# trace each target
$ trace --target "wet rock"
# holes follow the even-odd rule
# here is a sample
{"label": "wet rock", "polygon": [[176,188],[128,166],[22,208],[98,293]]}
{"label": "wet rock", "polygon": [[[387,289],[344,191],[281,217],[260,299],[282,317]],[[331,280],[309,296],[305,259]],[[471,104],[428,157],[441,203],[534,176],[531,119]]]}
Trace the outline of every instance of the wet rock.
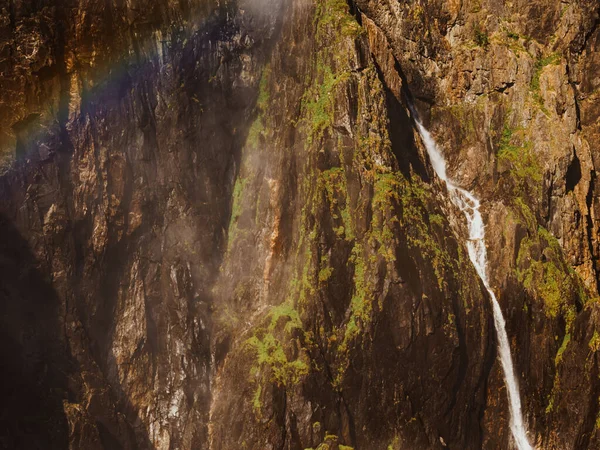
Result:
{"label": "wet rock", "polygon": [[489,299],[465,252],[466,228],[434,174],[414,126],[412,104],[444,150],[453,180],[480,196],[486,222],[491,281],[505,315],[531,443],[543,449],[597,449],[600,384],[598,376],[598,186],[597,179],[599,32],[597,2],[421,2],[266,0],[104,3],[90,0],[0,3],[0,148],[3,170],[0,180],[0,297],[5,408],[0,445],[7,448],[188,449],[420,448],[511,449],[508,403],[496,351]]}

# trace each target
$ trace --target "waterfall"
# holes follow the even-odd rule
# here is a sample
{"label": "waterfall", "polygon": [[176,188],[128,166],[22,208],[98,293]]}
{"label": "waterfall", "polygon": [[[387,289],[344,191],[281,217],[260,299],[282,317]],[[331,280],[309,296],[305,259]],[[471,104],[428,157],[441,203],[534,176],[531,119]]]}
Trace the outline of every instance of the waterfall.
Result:
{"label": "waterfall", "polygon": [[431,135],[424,127],[419,120],[415,119],[416,125],[424,143],[434,170],[440,179],[446,183],[451,200],[464,214],[467,220],[469,235],[467,246],[470,259],[489,294],[492,302],[494,322],[498,338],[498,349],[508,395],[510,415],[510,428],[518,450],[533,450],[527,438],[523,421],[518,384],[515,376],[508,338],[505,327],[505,323],[500,306],[494,293],[489,284],[487,273],[487,252],[485,242],[485,229],[480,209],[480,202],[472,193],[455,185],[448,177],[446,171],[446,162]]}

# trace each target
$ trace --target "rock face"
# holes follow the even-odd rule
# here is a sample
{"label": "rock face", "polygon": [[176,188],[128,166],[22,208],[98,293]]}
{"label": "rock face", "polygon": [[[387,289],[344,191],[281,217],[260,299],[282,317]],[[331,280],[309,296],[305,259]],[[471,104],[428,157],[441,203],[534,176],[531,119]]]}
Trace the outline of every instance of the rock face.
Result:
{"label": "rock face", "polygon": [[[79,2],[9,2],[3,4],[5,54],[1,116],[5,147],[17,152],[17,162],[2,176],[2,300],[3,360],[8,364],[3,385],[9,402],[3,413],[2,448],[205,448],[211,392],[212,292],[225,239],[237,157],[248,128],[247,119],[253,106],[255,87],[268,43],[275,30],[278,5],[241,5],[176,2],[131,3]],[[33,47],[23,46],[25,35]]]}
{"label": "rock face", "polygon": [[0,148],[4,174],[0,178],[0,349],[3,365],[0,447],[76,449],[501,449],[512,448],[507,401],[488,296],[466,254],[464,219],[452,208],[443,184],[435,176],[413,123],[414,107],[445,152],[453,180],[478,194],[484,205],[491,279],[506,318],[530,442],[539,450],[600,448],[599,326],[600,188],[596,180],[600,134],[600,8],[594,0],[496,2],[491,0],[396,2],[377,0],[265,0],[118,2],[0,0]]}

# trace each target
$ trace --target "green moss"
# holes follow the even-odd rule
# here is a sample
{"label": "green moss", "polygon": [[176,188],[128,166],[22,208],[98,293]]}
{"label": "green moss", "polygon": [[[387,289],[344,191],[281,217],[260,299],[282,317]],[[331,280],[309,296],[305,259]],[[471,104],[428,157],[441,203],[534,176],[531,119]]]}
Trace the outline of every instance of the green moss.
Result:
{"label": "green moss", "polygon": [[521,137],[523,130],[510,128],[505,124],[498,147],[497,157],[500,164],[507,164],[510,168],[510,173],[519,188],[524,189],[526,184],[539,184],[542,180],[542,171],[539,163],[532,150],[532,144]]}
{"label": "green moss", "polygon": [[554,389],[553,387],[553,391],[548,400],[548,404],[545,410],[545,414],[549,414],[554,411]]}
{"label": "green moss", "polygon": [[231,220],[236,221],[239,217],[241,213],[241,205],[242,195],[245,188],[249,179],[239,177],[236,181],[234,186],[233,197],[232,209]]}
{"label": "green moss", "polygon": [[471,4],[471,7],[470,12],[475,14],[481,12],[482,9],[481,0],[473,0]]}
{"label": "green moss", "polygon": [[375,179],[374,192],[372,202],[373,215],[369,240],[372,245],[378,247],[378,253],[389,263],[395,262],[394,247],[394,234],[393,230],[394,224],[399,223],[399,217],[393,212],[400,200],[401,184],[402,179],[400,173],[377,173]]}
{"label": "green moss", "polygon": [[504,128],[502,132],[499,148],[499,152],[504,151],[510,151],[511,149],[511,144],[510,144],[514,130],[505,124]]}
{"label": "green moss", "polygon": [[[440,227],[445,223],[440,215],[429,215],[433,204],[431,192],[420,179],[408,181],[401,173],[390,170],[392,155],[385,114],[386,94],[375,67],[371,66],[357,74],[348,71],[346,47],[351,43],[338,28],[346,23],[356,24],[345,2],[325,0],[317,3],[315,20],[318,32],[317,50],[314,55],[312,76],[307,80],[297,123],[306,134],[305,145],[307,164],[299,169],[305,175],[298,195],[303,205],[298,231],[297,256],[298,263],[293,284],[290,288],[302,317],[317,299],[318,291],[337,271],[342,262],[336,260],[335,273],[326,255],[333,245],[339,255],[351,249],[347,264],[352,277],[352,290],[348,303],[347,320],[343,323],[319,324],[314,331],[327,351],[336,356],[332,365],[334,386],[339,387],[349,363],[348,349],[358,347],[371,329],[382,273],[393,270],[399,245],[405,246],[405,234],[413,257],[424,260],[438,276],[438,286],[442,286],[447,257],[438,240],[443,239]],[[340,137],[341,133],[333,129],[336,98],[341,98],[350,81],[358,92],[355,105],[356,121],[354,143]],[[316,174],[313,168],[328,162],[335,166]],[[349,170],[352,170],[353,195],[349,196]]]}
{"label": "green moss", "polygon": [[444,218],[442,215],[438,214],[429,214],[429,222],[432,224],[440,226],[440,227],[443,226],[444,222]]}
{"label": "green moss", "polygon": [[267,110],[270,101],[269,97],[268,82],[270,75],[270,66],[266,65],[262,72],[259,84],[259,92],[256,104],[256,117],[249,130],[247,140],[247,144],[255,148],[259,147],[260,137],[264,135],[265,131],[265,125],[264,114]]}
{"label": "green moss", "polygon": [[[297,358],[289,359],[285,348],[295,341],[293,331],[302,329],[302,323],[299,313],[293,306],[290,299],[278,306],[272,307],[267,315],[268,327],[264,328],[258,328],[253,336],[245,341],[244,345],[255,351],[256,361],[251,370],[251,374],[254,380],[265,369],[269,375],[271,382],[281,386],[289,386],[298,383],[309,371],[309,362],[301,349],[298,353]],[[260,399],[261,391],[258,386],[253,402],[254,406]],[[278,337],[284,332],[285,337],[283,341]],[[281,328],[282,321],[286,324]]]}
{"label": "green moss", "polygon": [[237,227],[237,223],[242,211],[242,206],[243,194],[245,189],[248,182],[248,178],[238,177],[235,183],[233,193],[232,207],[230,221],[228,231],[228,249],[230,249],[235,239]]}
{"label": "green moss", "polygon": [[266,65],[262,72],[261,77],[259,84],[259,94],[257,100],[256,106],[260,111],[264,112],[268,109],[270,99],[268,87],[268,84],[271,72],[270,65]]}
{"label": "green moss", "polygon": [[542,270],[542,275],[538,281],[536,287],[540,295],[545,302],[548,313],[552,317],[556,317],[559,312],[565,297],[569,294],[570,285],[567,280],[567,275],[553,263],[542,264],[538,267]]}
{"label": "green moss", "polygon": [[338,205],[345,205],[345,179],[340,168],[335,168],[320,174],[314,180],[314,173],[304,178],[301,188],[301,197],[305,199],[301,212],[300,224],[295,259],[299,262],[296,266],[294,275],[290,283],[288,293],[288,301],[295,303],[301,314],[308,305],[310,301],[316,294],[320,284],[325,283],[333,273],[333,268],[329,267],[329,259],[327,255],[322,255],[320,261],[315,257],[319,253],[318,244],[321,222],[315,220],[315,216],[322,207],[323,199],[328,197],[331,204],[332,215],[335,215],[333,211],[339,211]]}
{"label": "green moss", "polygon": [[340,63],[345,53],[338,50],[348,37],[356,39],[364,31],[350,12],[348,4],[345,0],[323,0],[316,3],[314,22],[316,38],[320,48],[316,51],[315,74],[306,90],[302,100],[302,108],[305,121],[309,126],[307,142],[309,144],[323,136],[325,131],[332,125],[334,119],[333,98],[336,86],[350,77],[350,70],[340,71],[335,68],[346,65]]}
{"label": "green moss", "polygon": [[343,168],[335,167],[324,171],[320,174],[318,184],[320,190],[324,190],[328,202],[331,215],[337,225],[334,230],[337,236],[350,240],[354,240],[354,225],[348,199],[347,182]]}
{"label": "green moss", "polygon": [[[376,173],[372,206],[373,214],[369,242],[373,246],[379,249],[378,253],[389,263],[395,262],[394,247],[395,233],[392,228],[398,224],[406,237],[409,248],[414,249],[427,261],[431,263],[438,282],[438,288],[443,288],[444,272],[449,266],[450,258],[442,249],[435,237],[436,235],[432,225],[443,225],[443,218],[438,214],[429,214],[429,206],[432,196],[430,187],[417,178],[408,182],[400,172]],[[393,213],[400,206],[400,216]]]}
{"label": "green moss", "polygon": [[308,144],[322,137],[324,132],[332,125],[334,119],[333,100],[333,94],[336,87],[342,81],[347,80],[349,76],[349,72],[337,73],[333,73],[331,67],[323,63],[317,63],[317,74],[313,83],[306,91],[303,97],[302,102],[303,115],[309,126]]}
{"label": "green moss", "polygon": [[251,370],[251,374],[254,378],[263,368],[268,368],[270,375],[270,381],[280,386],[288,386],[296,384],[309,373],[309,367],[307,361],[301,356],[296,359],[289,360],[287,356],[282,343],[271,332],[259,331],[256,335],[248,339],[244,344],[256,351],[256,363]]}
{"label": "green moss", "polygon": [[345,351],[349,342],[357,337],[360,331],[362,323],[370,322],[372,310],[373,295],[367,279],[366,263],[364,257],[364,250],[362,244],[356,243],[352,251],[352,255],[350,261],[354,266],[354,292],[350,304],[351,312],[349,321],[346,327],[344,338],[340,350]]}
{"label": "green moss", "polygon": [[534,71],[530,87],[532,91],[540,91],[540,80],[541,74],[546,66],[551,65],[556,65],[560,63],[561,56],[557,53],[554,53],[544,58],[538,59],[535,64]]}
{"label": "green moss", "polygon": [[313,253],[312,248],[316,235],[315,230],[308,235],[308,241],[305,245],[305,250],[303,259],[304,263],[301,268],[301,274],[297,295],[299,305],[303,307],[307,302],[308,297],[314,295],[316,292],[317,280],[315,280],[315,276],[316,272],[313,261]]}
{"label": "green moss", "polygon": [[349,37],[356,38],[365,32],[350,13],[348,4],[346,0],[321,0],[316,3],[315,23],[317,31],[317,40],[321,42],[328,39],[331,44],[339,43],[340,38],[345,37]]}
{"label": "green moss", "polygon": [[306,305],[309,298],[315,294],[318,286],[318,268],[315,267],[317,262],[314,256],[317,252],[316,248],[317,244],[316,240],[319,232],[319,223],[312,219],[319,204],[318,183],[312,182],[310,177],[306,177],[302,187],[303,192],[302,195],[306,200],[301,212],[301,225],[299,228],[298,244],[296,250],[296,260],[300,262],[296,267],[296,273],[290,284],[290,297],[297,300],[297,304],[301,311]]}
{"label": "green moss", "polygon": [[262,115],[258,115],[252,123],[248,132],[247,143],[251,146],[255,148],[259,146],[260,141],[260,137],[264,135],[265,131],[265,128]]}
{"label": "green moss", "polygon": [[387,450],[398,450],[400,444],[399,439],[398,437],[394,437],[393,441],[388,445]]}
{"label": "green moss", "polygon": [[[578,286],[579,280],[574,278],[563,258],[559,243],[549,232],[542,227],[539,226],[537,236],[524,238],[519,249],[517,260],[517,276],[519,280],[528,291],[534,293],[536,297],[543,300],[546,314],[553,319],[560,314],[571,321],[573,317],[572,306],[569,301],[573,292],[578,292]],[[542,251],[543,258],[537,259],[532,258],[532,250],[535,245]]]}
{"label": "green moss", "polygon": [[[550,395],[548,399],[548,404],[545,411],[548,414],[554,411],[555,406],[554,404],[556,395],[560,390],[560,380],[558,367],[562,360],[564,353],[566,350],[571,339],[571,334],[567,332],[564,336],[562,343],[555,357],[555,374],[553,383],[553,387]],[[567,329],[571,329],[571,323],[568,323],[566,327]]]}
{"label": "green moss", "polygon": [[517,217],[521,217],[523,225],[529,230],[537,230],[537,222],[536,218],[531,209],[525,202],[522,197],[517,197],[513,199],[513,207],[517,213]]}
{"label": "green moss", "polygon": [[268,330],[273,332],[282,318],[286,319],[285,331],[289,333],[296,329],[302,329],[302,323],[298,312],[289,302],[285,302],[280,305],[272,308],[269,313],[270,321]]}
{"label": "green moss", "polygon": [[[366,238],[370,248],[366,250],[362,243],[355,243],[349,262],[354,266],[353,294],[350,304],[351,311],[342,343],[339,348],[340,352],[344,352],[350,342],[358,337],[361,332],[372,319],[375,287],[376,280],[374,276],[377,259],[369,255],[371,250],[375,249],[379,257],[389,265],[395,263],[396,234],[405,235],[409,248],[414,249],[416,254],[430,264],[438,280],[438,287],[442,289],[445,272],[449,266],[450,259],[448,254],[442,250],[440,244],[435,240],[427,204],[432,194],[427,185],[417,179],[408,182],[400,172],[383,172],[374,173],[373,197],[371,202],[372,218]],[[439,224],[441,217],[433,215],[433,222]],[[399,233],[394,232],[394,227],[398,227]]]}
{"label": "green moss", "polygon": [[[555,412],[555,396],[560,392],[561,384],[558,368],[569,345],[574,321],[576,316],[575,293],[579,293],[579,302],[585,302],[587,297],[582,294],[584,290],[580,279],[564,259],[560,245],[554,236],[542,227],[538,227],[537,232],[523,239],[520,246],[517,261],[517,277],[526,289],[536,298],[542,300],[545,314],[551,318],[563,317],[565,321],[565,329],[563,339],[555,357],[555,375],[552,390],[548,398],[546,413]],[[556,335],[556,340],[560,339]]]}
{"label": "green moss", "polygon": [[[558,367],[570,342],[573,325],[576,315],[576,300],[584,304],[588,299],[583,284],[575,272],[564,259],[560,244],[555,237],[543,227],[537,227],[537,233],[532,233],[523,239],[520,245],[517,260],[517,278],[534,298],[540,299],[543,303],[545,314],[550,318],[564,317],[565,323],[565,333],[561,344],[555,356],[556,371],[552,391],[548,399],[547,413],[551,413],[555,408],[554,398],[560,390],[561,381],[559,377]],[[532,215],[531,211],[524,204],[520,206],[521,214],[525,216]],[[529,230],[533,230],[530,223],[536,220],[532,217],[525,219]]]}
{"label": "green moss", "polygon": [[595,352],[597,352],[600,348],[600,335],[596,329],[591,339],[588,344],[590,351]]}
{"label": "green moss", "polygon": [[430,261],[436,277],[439,289],[443,288],[444,277],[445,272],[450,266],[450,258],[447,252],[443,251],[439,243],[435,238],[436,234],[432,228],[427,206],[432,196],[429,186],[418,180],[412,180],[412,182],[404,184],[401,198],[402,210],[402,223],[406,230],[406,234],[409,247],[420,252],[423,258]]}
{"label": "green moss", "polygon": [[262,393],[262,386],[259,384],[255,392],[253,399],[253,409],[255,413],[255,414],[260,415],[260,414],[262,407],[261,397]]}
{"label": "green moss", "polygon": [[474,29],[474,40],[475,44],[479,46],[487,49],[487,46],[488,48],[490,42],[488,34],[484,31],[482,29],[480,25],[476,25]]}
{"label": "green moss", "polygon": [[324,255],[321,259],[321,266],[318,277],[320,283],[324,283],[328,281],[332,275],[334,270],[329,264],[329,257]]}
{"label": "green moss", "polygon": [[[323,442],[315,450],[354,450],[354,447],[352,447],[340,444],[337,444],[338,437],[334,435],[327,434]],[[307,448],[306,450],[313,450],[313,448]]]}
{"label": "green moss", "polygon": [[560,63],[561,57],[558,53],[554,53],[544,58],[538,59],[535,64],[534,70],[530,86],[530,90],[534,99],[538,105],[540,105],[545,113],[547,114],[547,112],[543,106],[543,99],[541,95],[540,88],[540,81],[541,75],[545,67],[552,65],[556,65]]}
{"label": "green moss", "polygon": [[564,352],[565,352],[568,345],[571,339],[571,335],[570,333],[566,333],[563,339],[561,346],[558,351],[555,358],[555,364],[557,368],[558,366],[562,360]]}

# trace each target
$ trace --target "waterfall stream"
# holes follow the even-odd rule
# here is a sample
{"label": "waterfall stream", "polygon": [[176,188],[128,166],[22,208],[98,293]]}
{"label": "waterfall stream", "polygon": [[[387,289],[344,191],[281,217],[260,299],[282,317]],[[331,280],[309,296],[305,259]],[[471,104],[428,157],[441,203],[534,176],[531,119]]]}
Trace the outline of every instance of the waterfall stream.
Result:
{"label": "waterfall stream", "polygon": [[464,214],[467,220],[469,235],[467,246],[470,259],[489,294],[492,302],[494,322],[498,339],[498,349],[508,395],[510,414],[510,427],[518,450],[533,450],[528,440],[522,415],[520,395],[511,355],[509,342],[505,327],[505,323],[500,306],[494,293],[489,284],[487,273],[487,252],[485,242],[485,229],[480,209],[480,202],[472,193],[455,185],[448,177],[446,171],[446,162],[431,135],[417,118],[415,122],[424,143],[434,170],[440,179],[446,183],[451,200]]}

